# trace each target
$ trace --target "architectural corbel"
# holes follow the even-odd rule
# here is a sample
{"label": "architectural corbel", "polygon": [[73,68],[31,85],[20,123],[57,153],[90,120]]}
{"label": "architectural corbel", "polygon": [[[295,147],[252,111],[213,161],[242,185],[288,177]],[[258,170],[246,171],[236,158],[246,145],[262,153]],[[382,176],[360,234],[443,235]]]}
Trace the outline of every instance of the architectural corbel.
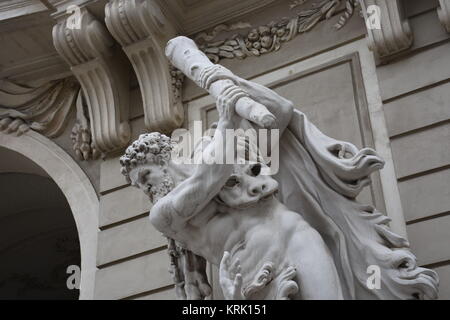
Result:
{"label": "architectural corbel", "polygon": [[401,52],[410,48],[413,42],[413,38],[408,20],[403,17],[400,0],[361,0],[362,9],[366,24],[368,36],[369,47],[375,54],[379,61],[383,61]]}
{"label": "architectural corbel", "polygon": [[73,73],[80,83],[84,92],[89,113],[93,143],[100,152],[107,153],[120,149],[126,145],[130,138],[130,129],[128,121],[129,94],[128,75],[126,64],[113,49],[115,42],[106,29],[84,6],[79,12],[79,26],[70,25],[69,17],[60,17],[58,22],[53,29],[53,40],[55,48],[70,66]]}
{"label": "architectural corbel", "polygon": [[439,0],[439,6],[437,10],[439,19],[445,28],[448,33],[450,33],[450,0]]}
{"label": "architectural corbel", "polygon": [[145,117],[145,124],[148,130],[169,133],[180,126],[185,118],[180,96],[176,84],[176,77],[171,76],[177,71],[170,68],[164,52],[167,41],[175,35],[175,31],[161,11],[156,1],[150,0],[110,0],[105,9],[105,18],[108,29],[113,36],[122,46],[132,64],[140,86]]}

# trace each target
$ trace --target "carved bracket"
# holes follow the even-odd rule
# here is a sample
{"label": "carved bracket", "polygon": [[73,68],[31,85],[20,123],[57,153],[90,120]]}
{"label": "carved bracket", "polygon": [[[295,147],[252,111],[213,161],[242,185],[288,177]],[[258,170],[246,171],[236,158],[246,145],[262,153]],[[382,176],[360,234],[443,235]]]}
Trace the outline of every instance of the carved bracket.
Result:
{"label": "carved bracket", "polygon": [[55,48],[71,67],[73,73],[79,81],[84,91],[89,112],[93,142],[100,152],[105,153],[120,149],[126,145],[130,137],[130,130],[128,122],[129,93],[128,82],[128,72],[124,67],[126,66],[113,51],[114,41],[104,26],[85,8],[81,8],[80,17],[80,28],[68,27],[68,18],[63,18],[53,27],[53,39]]}
{"label": "carved bracket", "polygon": [[445,28],[448,33],[450,33],[450,0],[439,0],[440,5],[437,10],[439,19]]}
{"label": "carved bracket", "polygon": [[106,25],[113,36],[122,46],[132,64],[140,85],[143,102],[146,128],[150,130],[169,133],[180,126],[185,118],[179,93],[174,95],[174,88],[178,89],[174,82],[169,65],[164,52],[165,44],[176,33],[161,11],[156,1],[132,0],[110,0],[105,8],[106,18]]}
{"label": "carved bracket", "polygon": [[[410,48],[413,42],[413,37],[410,28],[408,20],[403,18],[401,7],[400,0],[361,0],[362,10],[366,21],[370,21],[370,19],[380,19],[380,28],[373,26],[367,28],[369,47],[375,54],[379,60],[383,61],[385,59]],[[372,11],[370,6],[375,6],[376,10]],[[370,12],[374,15],[369,16]]]}

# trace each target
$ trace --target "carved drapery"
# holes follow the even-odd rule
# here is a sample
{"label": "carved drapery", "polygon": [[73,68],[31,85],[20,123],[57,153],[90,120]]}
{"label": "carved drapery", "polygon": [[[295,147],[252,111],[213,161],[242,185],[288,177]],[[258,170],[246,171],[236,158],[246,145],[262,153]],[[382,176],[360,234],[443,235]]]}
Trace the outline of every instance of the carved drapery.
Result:
{"label": "carved drapery", "polygon": [[159,8],[156,1],[132,0],[112,0],[105,7],[106,19],[106,25],[113,36],[122,46],[132,64],[140,86],[142,96],[145,118],[145,124],[148,130],[168,133],[180,126],[185,118],[180,97],[181,86],[177,81],[177,71],[171,70],[164,53],[166,41],[176,33]]}
{"label": "carved drapery", "polygon": [[[387,58],[410,48],[413,42],[413,38],[408,20],[403,17],[400,0],[361,0],[362,12],[367,22],[370,19],[380,19],[380,28],[372,27],[367,27],[367,35],[369,43],[369,47],[380,61],[386,60]],[[379,12],[368,10],[372,6],[376,6],[379,8]],[[369,13],[377,15],[376,17],[368,16]]]}
{"label": "carved drapery", "polygon": [[79,160],[86,160],[98,158],[100,154],[93,143],[89,126],[89,120],[84,110],[84,104],[82,100],[82,94],[79,83],[74,79],[70,77],[61,80],[57,80],[46,83],[37,87],[29,87],[17,84],[7,80],[0,80],[0,131],[8,134],[12,134],[18,136],[31,129],[44,135],[49,138],[54,138],[60,136],[65,129],[71,113],[76,105],[76,120],[71,135],[74,150]]}
{"label": "carved drapery", "polygon": [[64,130],[67,120],[69,112],[71,111],[80,88],[78,83],[73,79],[68,78],[66,79],[49,82],[37,87],[29,87],[17,84],[7,80],[0,80],[0,131],[10,134],[20,135],[30,129],[38,132],[50,138],[58,136]]}
{"label": "carved drapery", "polygon": [[130,130],[128,122],[129,91],[127,67],[113,49],[114,41],[104,26],[85,8],[81,8],[80,15],[80,29],[67,27],[68,18],[63,18],[53,27],[53,39],[55,48],[71,67],[72,72],[79,81],[84,91],[89,112],[93,142],[100,152],[105,153],[120,149],[126,145],[130,137]]}
{"label": "carved drapery", "polygon": [[437,9],[439,19],[444,27],[445,27],[446,31],[450,33],[450,0],[439,0],[439,4],[438,11]]}

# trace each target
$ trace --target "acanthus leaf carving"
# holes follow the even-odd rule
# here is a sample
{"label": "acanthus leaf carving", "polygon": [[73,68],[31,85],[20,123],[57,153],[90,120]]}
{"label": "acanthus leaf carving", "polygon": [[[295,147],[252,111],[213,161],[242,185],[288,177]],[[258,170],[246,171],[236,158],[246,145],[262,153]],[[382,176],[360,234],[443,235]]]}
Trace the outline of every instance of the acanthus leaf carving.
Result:
{"label": "acanthus leaf carving", "polygon": [[73,145],[73,149],[75,153],[79,160],[98,159],[101,154],[93,142],[88,118],[86,115],[85,104],[82,91],[79,91],[76,102],[76,121],[70,135]]}
{"label": "acanthus leaf carving", "polygon": [[79,81],[85,94],[91,123],[91,129],[93,142],[100,152],[107,153],[120,149],[130,140],[130,130],[128,121],[129,111],[129,103],[128,72],[120,56],[114,50],[114,41],[106,29],[84,6],[80,11],[80,29],[67,27],[67,19],[60,20],[53,28],[53,39],[55,48],[71,67],[72,72]]}
{"label": "acanthus leaf carving", "polygon": [[150,130],[156,130],[164,132],[170,132],[180,126],[185,118],[180,96],[181,85],[177,85],[177,78],[172,71],[164,53],[166,41],[176,33],[161,11],[156,1],[132,0],[111,0],[105,7],[106,25],[113,36],[121,45],[132,64],[140,86],[143,103],[146,127]]}

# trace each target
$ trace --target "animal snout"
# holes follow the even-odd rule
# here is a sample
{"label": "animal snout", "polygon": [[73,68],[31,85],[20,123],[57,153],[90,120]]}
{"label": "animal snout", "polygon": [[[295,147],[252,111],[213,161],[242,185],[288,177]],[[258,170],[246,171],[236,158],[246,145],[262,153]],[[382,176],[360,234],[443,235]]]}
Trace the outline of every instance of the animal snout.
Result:
{"label": "animal snout", "polygon": [[260,184],[254,185],[250,187],[249,193],[253,196],[260,194],[267,190],[267,185],[264,183]]}

